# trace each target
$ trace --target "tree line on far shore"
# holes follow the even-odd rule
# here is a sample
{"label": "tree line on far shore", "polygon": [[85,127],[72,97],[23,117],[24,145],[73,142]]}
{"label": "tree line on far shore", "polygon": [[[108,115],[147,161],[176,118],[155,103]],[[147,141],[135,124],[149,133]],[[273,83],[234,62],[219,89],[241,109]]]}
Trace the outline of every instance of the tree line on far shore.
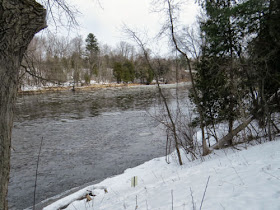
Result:
{"label": "tree line on far shore", "polygon": [[58,37],[50,34],[47,36],[37,36],[32,40],[24,57],[20,73],[20,85],[39,86],[51,83],[61,84],[66,82],[70,82],[74,85],[88,85],[93,80],[98,83],[101,82],[134,83],[149,84],[157,77],[161,82],[170,83],[175,81],[175,75],[179,74],[180,80],[183,81],[187,79],[186,66],[181,58],[170,57],[166,58],[157,58],[153,57],[152,59],[158,62],[160,60],[162,67],[158,72],[153,72],[146,63],[143,53],[137,51],[135,47],[127,42],[121,41],[114,48],[105,44],[101,45],[98,41],[94,34],[90,33],[85,40],[82,36],[78,36],[70,40],[64,37]]}

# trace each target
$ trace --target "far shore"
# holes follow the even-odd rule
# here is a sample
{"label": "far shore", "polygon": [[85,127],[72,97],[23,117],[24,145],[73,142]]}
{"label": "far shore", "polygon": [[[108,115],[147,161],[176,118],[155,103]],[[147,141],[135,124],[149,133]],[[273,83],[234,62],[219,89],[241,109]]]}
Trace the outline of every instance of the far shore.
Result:
{"label": "far shore", "polygon": [[[106,83],[104,84],[98,83],[89,85],[81,86],[76,86],[74,89],[73,86],[54,86],[56,87],[50,86],[46,86],[31,90],[20,90],[19,89],[18,94],[23,95],[29,95],[47,93],[57,92],[70,91],[77,91],[92,90],[106,88],[119,88],[136,87],[140,87],[138,86],[145,87],[149,87],[156,86],[156,83],[152,83],[148,85],[144,84],[136,83],[127,83],[129,84],[123,83]],[[175,86],[176,84],[183,85],[188,84],[190,83],[186,81],[182,81],[178,83],[164,84],[159,84],[162,86]]]}

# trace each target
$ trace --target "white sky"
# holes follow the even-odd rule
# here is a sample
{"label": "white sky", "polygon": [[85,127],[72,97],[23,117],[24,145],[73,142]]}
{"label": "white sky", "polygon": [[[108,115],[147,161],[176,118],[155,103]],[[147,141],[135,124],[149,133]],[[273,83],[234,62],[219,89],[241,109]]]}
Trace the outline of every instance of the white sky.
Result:
{"label": "white sky", "polygon": [[[114,46],[121,41],[128,41],[121,29],[123,24],[125,24],[132,28],[136,28],[147,31],[150,36],[154,36],[160,30],[163,19],[158,13],[151,12],[152,8],[151,4],[152,0],[99,0],[102,6],[100,7],[97,0],[71,0],[73,3],[82,14],[78,19],[78,20],[81,25],[78,31],[71,36],[82,35],[85,40],[88,33],[93,33],[96,37],[99,43],[106,44]],[[182,9],[182,16],[184,23],[189,24],[194,23],[198,10],[198,6],[194,4],[195,0],[186,0],[186,7]]]}

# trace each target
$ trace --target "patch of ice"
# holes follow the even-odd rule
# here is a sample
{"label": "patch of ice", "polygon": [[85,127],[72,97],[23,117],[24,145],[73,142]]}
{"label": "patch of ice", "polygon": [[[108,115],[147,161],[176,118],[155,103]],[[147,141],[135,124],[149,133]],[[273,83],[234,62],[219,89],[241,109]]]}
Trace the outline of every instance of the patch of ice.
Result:
{"label": "patch of ice", "polygon": [[150,136],[154,134],[152,133],[147,132],[145,133],[139,133],[139,136],[143,137],[148,136]]}

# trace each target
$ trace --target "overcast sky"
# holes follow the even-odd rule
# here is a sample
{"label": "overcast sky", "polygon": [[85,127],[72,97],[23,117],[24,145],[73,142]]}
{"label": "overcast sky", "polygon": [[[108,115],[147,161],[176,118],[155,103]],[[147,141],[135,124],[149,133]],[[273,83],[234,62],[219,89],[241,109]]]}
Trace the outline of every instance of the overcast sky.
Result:
{"label": "overcast sky", "polygon": [[[128,41],[121,29],[123,24],[126,24],[130,27],[145,30],[152,36],[156,34],[160,30],[163,17],[162,17],[157,13],[151,12],[152,10],[151,0],[100,0],[101,5],[99,5],[97,0],[71,0],[73,3],[82,14],[78,19],[81,26],[76,34],[82,35],[85,39],[88,33],[93,33],[97,38],[100,43],[114,46],[121,41]],[[186,24],[190,24],[194,22],[197,14],[198,7],[194,4],[195,0],[187,0],[185,8],[182,8],[182,18]]]}

